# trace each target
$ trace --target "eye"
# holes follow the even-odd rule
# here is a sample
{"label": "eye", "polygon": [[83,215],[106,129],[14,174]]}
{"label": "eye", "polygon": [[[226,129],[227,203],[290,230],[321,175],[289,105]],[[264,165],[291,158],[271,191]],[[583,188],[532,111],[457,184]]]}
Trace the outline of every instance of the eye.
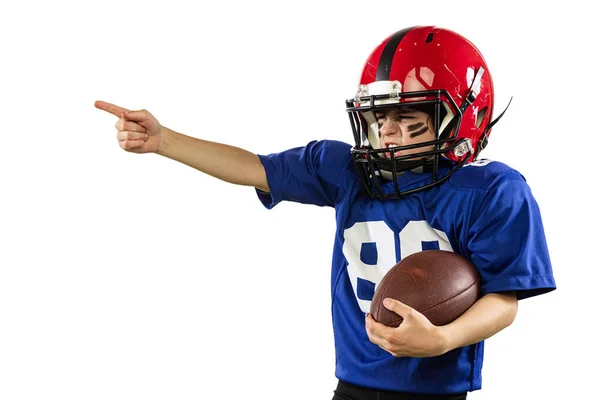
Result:
{"label": "eye", "polygon": [[404,119],[407,119],[414,118],[414,112],[409,108],[400,108],[394,110],[392,117],[395,120],[400,121]]}

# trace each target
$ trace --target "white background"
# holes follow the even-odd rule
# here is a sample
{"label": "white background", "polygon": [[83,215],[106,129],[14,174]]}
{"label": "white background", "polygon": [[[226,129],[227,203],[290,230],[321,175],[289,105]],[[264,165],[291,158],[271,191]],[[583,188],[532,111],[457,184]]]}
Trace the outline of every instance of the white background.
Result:
{"label": "white background", "polygon": [[597,203],[590,187],[598,180],[592,172],[598,146],[596,50],[599,37],[592,2],[576,1],[531,5],[527,2],[346,1],[334,6],[328,1],[222,1],[191,6],[182,1],[26,2],[0,7],[0,399],[204,399],[209,398],[330,399],[335,388],[333,338],[330,317],[330,262],[335,224],[333,209],[283,203],[270,212],[262,207],[251,188],[230,185],[157,155],[139,155],[122,152],[115,138],[114,117],[93,107],[98,98],[132,109],[149,109],[162,124],[189,135],[230,144],[261,154],[304,145],[313,139],[353,140],[343,101],[354,94],[365,58],[386,36],[406,26],[434,24],[452,29],[471,39],[486,57],[496,85],[496,116],[513,95],[511,108],[495,129],[483,156],[503,161],[524,173],[542,209],[558,291],[522,302],[514,325],[486,342],[483,390],[468,396],[473,399],[591,398],[597,394],[598,333],[590,325],[598,314]]}

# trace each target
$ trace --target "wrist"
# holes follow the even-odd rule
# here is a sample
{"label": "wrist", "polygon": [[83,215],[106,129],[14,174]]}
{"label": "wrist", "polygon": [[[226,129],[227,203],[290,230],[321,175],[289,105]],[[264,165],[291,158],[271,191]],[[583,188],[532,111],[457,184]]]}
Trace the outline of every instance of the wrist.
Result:
{"label": "wrist", "polygon": [[444,325],[446,326],[441,326],[437,327],[439,340],[438,351],[438,355],[444,354],[456,348],[453,339],[449,325]]}
{"label": "wrist", "polygon": [[165,156],[166,154],[172,138],[173,131],[165,127],[161,126],[160,130],[158,135],[160,139],[159,142],[157,149],[154,153]]}

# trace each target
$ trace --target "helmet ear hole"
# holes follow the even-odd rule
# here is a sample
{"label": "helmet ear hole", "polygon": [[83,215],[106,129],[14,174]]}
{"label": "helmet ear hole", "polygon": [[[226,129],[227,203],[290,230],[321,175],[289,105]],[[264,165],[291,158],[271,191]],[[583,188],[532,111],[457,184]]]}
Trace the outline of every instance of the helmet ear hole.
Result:
{"label": "helmet ear hole", "polygon": [[481,124],[486,116],[487,115],[488,107],[484,107],[477,113],[476,126],[478,128],[480,128]]}

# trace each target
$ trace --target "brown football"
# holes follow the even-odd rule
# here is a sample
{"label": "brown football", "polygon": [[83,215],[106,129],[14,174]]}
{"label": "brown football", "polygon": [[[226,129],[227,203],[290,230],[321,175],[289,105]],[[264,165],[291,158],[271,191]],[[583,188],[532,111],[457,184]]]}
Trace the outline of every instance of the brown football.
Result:
{"label": "brown football", "polygon": [[410,255],[403,259],[388,271],[377,287],[371,303],[370,312],[375,320],[385,325],[393,327],[399,326],[403,319],[383,306],[382,301],[387,297],[395,299],[415,309],[426,316],[433,324],[438,326],[448,324],[464,313],[480,297],[480,280],[478,271],[466,257],[449,251],[439,250],[427,250]]}

